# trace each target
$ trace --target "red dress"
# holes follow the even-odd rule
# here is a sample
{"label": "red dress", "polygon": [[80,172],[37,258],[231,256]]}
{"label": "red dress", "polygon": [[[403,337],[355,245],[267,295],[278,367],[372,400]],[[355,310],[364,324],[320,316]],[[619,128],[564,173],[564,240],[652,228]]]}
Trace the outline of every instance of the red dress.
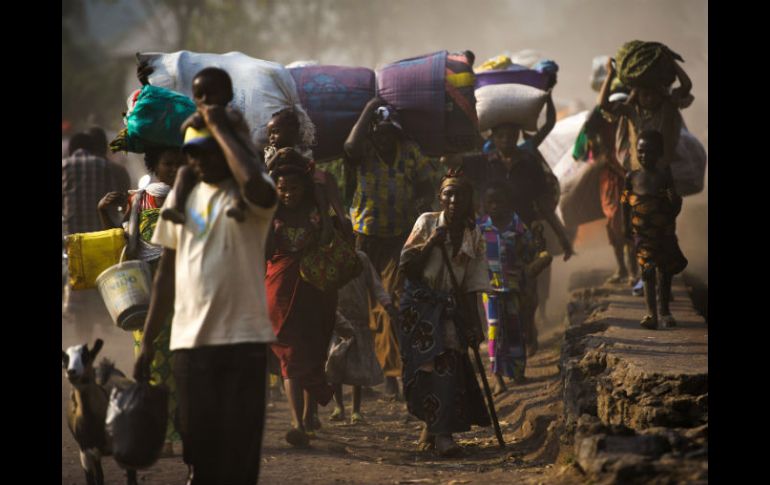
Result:
{"label": "red dress", "polygon": [[282,377],[298,380],[303,388],[323,406],[332,398],[332,389],[326,380],[325,363],[334,325],[337,301],[337,290],[321,291],[303,280],[299,271],[301,258],[304,250],[318,243],[320,232],[320,217],[317,210],[313,209],[305,223],[299,227],[290,227],[276,214],[273,224],[276,249],[267,262],[266,283],[267,300],[271,321],[278,341],[270,346],[280,362]]}

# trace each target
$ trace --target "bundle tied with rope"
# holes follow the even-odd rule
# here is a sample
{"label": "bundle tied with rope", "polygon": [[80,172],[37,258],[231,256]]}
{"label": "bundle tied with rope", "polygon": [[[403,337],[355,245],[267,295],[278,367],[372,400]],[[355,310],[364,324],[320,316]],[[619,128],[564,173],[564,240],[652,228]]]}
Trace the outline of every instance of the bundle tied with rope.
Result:
{"label": "bundle tied with rope", "polygon": [[617,71],[617,77],[623,85],[634,88],[639,87],[657,89],[670,87],[676,79],[675,61],[684,62],[683,58],[663,44],[658,42],[650,42],[635,40],[623,44],[616,55]]}
{"label": "bundle tied with rope", "polygon": [[136,153],[143,153],[154,147],[181,147],[183,143],[183,136],[180,129],[186,119],[196,111],[196,106],[190,98],[172,90],[145,84],[141,89],[133,91],[127,101],[127,110],[123,120],[126,127],[118,133],[117,137],[110,143],[110,149],[114,152],[120,151]]}

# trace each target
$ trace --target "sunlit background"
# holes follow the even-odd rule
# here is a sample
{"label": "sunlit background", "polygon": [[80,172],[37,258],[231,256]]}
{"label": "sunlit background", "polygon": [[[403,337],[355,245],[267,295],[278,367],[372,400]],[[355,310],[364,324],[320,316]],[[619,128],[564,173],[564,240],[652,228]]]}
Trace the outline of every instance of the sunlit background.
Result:
{"label": "sunlit background", "polygon": [[[692,79],[695,101],[683,114],[687,127],[708,148],[708,5],[706,0],[382,0],[64,0],[62,22],[62,144],[68,134],[96,123],[114,134],[120,127],[127,94],[140,86],[134,76],[136,51],[170,52],[182,49],[215,53],[240,51],[248,55],[285,64],[297,60],[315,60],[321,63],[375,68],[379,65],[439,50],[473,50],[477,65],[494,55],[530,49],[559,63],[560,71],[554,98],[562,115],[593,107],[597,94],[590,87],[591,62],[596,55],[614,55],[621,44],[632,39],[662,41],[685,59],[683,66]],[[567,295],[568,270],[613,266],[603,220],[581,227],[576,245],[578,256],[568,263],[555,262],[550,305],[560,311]],[[687,198],[677,225],[682,247],[690,262],[689,270],[707,281],[707,185],[703,193]],[[144,173],[140,156],[123,157],[134,182]]]}

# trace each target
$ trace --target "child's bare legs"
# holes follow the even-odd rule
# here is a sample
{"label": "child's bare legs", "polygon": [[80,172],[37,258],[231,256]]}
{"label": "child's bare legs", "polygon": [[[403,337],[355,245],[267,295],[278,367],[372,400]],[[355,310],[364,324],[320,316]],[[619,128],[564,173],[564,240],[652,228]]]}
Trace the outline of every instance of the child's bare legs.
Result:
{"label": "child's bare legs", "polygon": [[648,313],[640,322],[643,327],[649,329],[658,329],[658,327],[656,293],[656,274],[657,272],[655,266],[650,266],[643,269],[642,276],[644,287],[644,295]]}
{"label": "child's bare legs", "polygon": [[190,166],[181,166],[177,171],[176,178],[172,189],[174,193],[175,201],[174,207],[168,207],[163,209],[160,214],[163,219],[170,221],[176,224],[183,224],[186,220],[185,211],[186,201],[195,185],[197,184],[198,178]]}
{"label": "child's bare legs", "polygon": [[608,234],[616,261],[617,267],[617,271],[609,278],[608,283],[624,283],[628,280],[629,274],[625,263],[624,252],[625,244],[614,239],[609,224],[607,227]]}
{"label": "child's bare legs", "polygon": [[659,269],[658,274],[659,296],[658,294],[659,314],[664,328],[672,327],[676,325],[676,321],[671,314],[669,306],[671,295],[671,287],[673,275]]}
{"label": "child's bare legs", "polygon": [[635,284],[639,277],[639,268],[635,253],[634,248],[633,242],[627,242],[624,246],[625,253],[628,261],[628,266],[630,274],[629,277],[629,282],[631,285]]}
{"label": "child's bare legs", "polygon": [[284,383],[290,410],[292,423],[292,429],[286,435],[286,441],[295,446],[300,447],[308,445],[308,439],[303,422],[301,418],[301,411],[305,405],[303,391],[298,381],[294,379],[285,379]]}
{"label": "child's bare legs", "polygon": [[345,418],[345,412],[343,399],[342,384],[333,384],[333,394],[335,402],[335,408],[329,418],[330,421],[343,421]]}
{"label": "child's bare legs", "polygon": [[305,390],[304,395],[304,402],[303,423],[306,431],[313,431],[321,428],[320,422],[317,415],[318,413],[318,405],[314,398],[311,397],[309,393]]}

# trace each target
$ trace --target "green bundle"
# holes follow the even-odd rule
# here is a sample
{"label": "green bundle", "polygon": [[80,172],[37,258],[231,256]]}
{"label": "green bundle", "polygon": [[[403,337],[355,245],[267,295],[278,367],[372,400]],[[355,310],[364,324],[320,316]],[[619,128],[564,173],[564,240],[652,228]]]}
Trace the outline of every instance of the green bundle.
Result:
{"label": "green bundle", "polygon": [[623,84],[630,87],[663,88],[671,87],[676,78],[675,61],[684,62],[680,55],[672,51],[662,43],[635,40],[626,43],[620,48],[616,56],[617,76]]}

